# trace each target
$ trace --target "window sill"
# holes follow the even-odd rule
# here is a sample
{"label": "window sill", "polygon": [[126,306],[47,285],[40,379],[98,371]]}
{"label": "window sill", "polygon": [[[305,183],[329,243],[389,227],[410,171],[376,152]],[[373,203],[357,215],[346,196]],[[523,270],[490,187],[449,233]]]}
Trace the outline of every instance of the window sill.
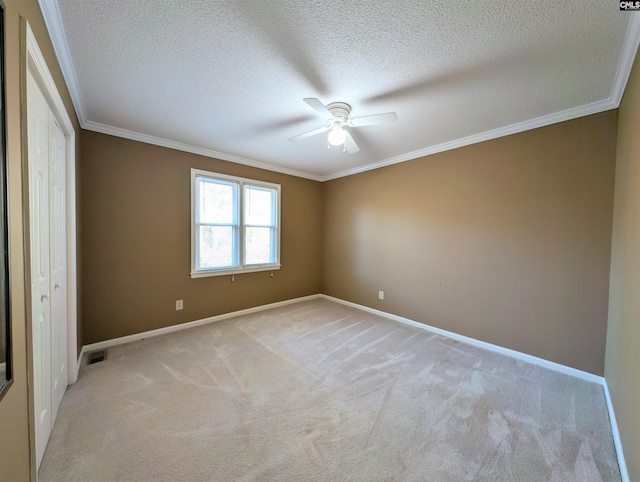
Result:
{"label": "window sill", "polygon": [[242,268],[237,268],[216,270],[204,271],[191,272],[190,274],[191,278],[198,278],[231,275],[246,273],[258,272],[265,271],[272,271],[279,270],[282,266],[279,264],[274,264],[272,265],[264,265],[252,267]]}

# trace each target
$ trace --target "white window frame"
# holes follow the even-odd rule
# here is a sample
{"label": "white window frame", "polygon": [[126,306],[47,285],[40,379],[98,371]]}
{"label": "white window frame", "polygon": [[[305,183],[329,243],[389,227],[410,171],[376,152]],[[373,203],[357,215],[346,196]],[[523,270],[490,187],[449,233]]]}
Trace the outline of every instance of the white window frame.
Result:
{"label": "white window frame", "polygon": [[[191,278],[196,278],[275,270],[280,269],[281,219],[280,213],[281,209],[281,186],[277,184],[239,177],[226,175],[192,168],[191,173],[191,270],[190,274]],[[198,177],[204,177],[219,181],[233,182],[238,184],[238,198],[239,202],[238,209],[239,226],[237,240],[237,249],[238,263],[238,267],[226,268],[204,269],[197,270],[196,262],[198,243],[196,216],[196,185]],[[244,185],[268,188],[276,191],[276,224],[275,229],[276,237],[275,262],[267,264],[257,264],[245,265],[245,255],[244,251],[246,227],[244,217]]]}

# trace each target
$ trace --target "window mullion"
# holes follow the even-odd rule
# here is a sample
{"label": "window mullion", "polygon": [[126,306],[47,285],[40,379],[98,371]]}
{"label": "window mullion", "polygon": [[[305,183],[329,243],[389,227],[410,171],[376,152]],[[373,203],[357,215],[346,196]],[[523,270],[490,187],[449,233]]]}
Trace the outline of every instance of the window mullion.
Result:
{"label": "window mullion", "polygon": [[239,266],[244,269],[245,266],[245,236],[246,236],[244,224],[244,183],[239,181],[239,185],[238,206],[239,211],[238,240]]}

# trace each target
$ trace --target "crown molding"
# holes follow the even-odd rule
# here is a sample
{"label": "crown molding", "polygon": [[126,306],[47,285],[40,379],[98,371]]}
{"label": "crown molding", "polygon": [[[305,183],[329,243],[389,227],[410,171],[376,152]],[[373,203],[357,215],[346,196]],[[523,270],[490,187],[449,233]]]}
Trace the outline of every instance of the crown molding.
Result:
{"label": "crown molding", "polygon": [[82,98],[73,62],[69,51],[68,44],[58,6],[57,0],[38,0],[54,49],[57,58],[70,94],[81,128],[88,130],[178,150],[271,171],[317,181],[322,181],[320,176],[275,165],[209,149],[199,147],[111,126],[91,121],[88,119]]}
{"label": "crown molding", "polygon": [[640,12],[630,12],[631,18],[627,29],[618,67],[612,90],[611,99],[614,101],[616,108],[620,105],[631,71],[640,43]]}
{"label": "crown molding", "polygon": [[327,181],[360,173],[438,153],[510,135],[593,114],[617,108],[617,105],[611,99],[607,99],[589,104],[514,124],[432,146],[355,168],[328,175],[322,177],[322,181]]}
{"label": "crown molding", "polygon": [[57,58],[74,106],[78,120],[81,126],[87,122],[87,117],[80,91],[75,69],[73,63],[68,47],[66,36],[64,32],[62,21],[56,0],[38,0],[53,46]]}
{"label": "crown molding", "polygon": [[640,12],[628,13],[631,17],[626,33],[610,98],[593,103],[510,125],[432,146],[347,170],[320,176],[234,155],[106,125],[88,120],[68,46],[56,0],[38,0],[46,24],[81,127],[88,130],[210,157],[267,170],[322,182],[356,174],[493,139],[617,108],[620,104],[640,42]]}
{"label": "crown molding", "polygon": [[218,159],[230,162],[244,165],[316,181],[322,181],[321,177],[316,175],[283,167],[230,154],[174,141],[159,137],[143,134],[133,131],[114,127],[99,123],[88,121],[81,127],[84,129],[113,136],[150,144]]}

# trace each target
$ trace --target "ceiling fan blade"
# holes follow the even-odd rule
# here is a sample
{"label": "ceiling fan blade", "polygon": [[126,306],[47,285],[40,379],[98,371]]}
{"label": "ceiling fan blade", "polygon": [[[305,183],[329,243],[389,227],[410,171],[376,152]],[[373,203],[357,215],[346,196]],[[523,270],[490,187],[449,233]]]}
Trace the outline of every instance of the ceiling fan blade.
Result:
{"label": "ceiling fan blade", "polygon": [[356,153],[360,150],[357,144],[349,132],[345,130],[345,138],[344,145],[348,153],[352,154]]}
{"label": "ceiling fan blade", "polygon": [[325,132],[329,130],[329,126],[326,126],[309,132],[298,135],[288,139],[289,141],[293,142],[310,137]]}
{"label": "ceiling fan blade", "polygon": [[390,124],[396,122],[398,118],[396,112],[390,112],[384,113],[371,115],[352,118],[349,119],[349,125],[356,127],[376,125]]}
{"label": "ceiling fan blade", "polygon": [[328,116],[330,118],[334,116],[319,99],[315,98],[304,98],[303,100],[311,107],[319,113],[324,116]]}

